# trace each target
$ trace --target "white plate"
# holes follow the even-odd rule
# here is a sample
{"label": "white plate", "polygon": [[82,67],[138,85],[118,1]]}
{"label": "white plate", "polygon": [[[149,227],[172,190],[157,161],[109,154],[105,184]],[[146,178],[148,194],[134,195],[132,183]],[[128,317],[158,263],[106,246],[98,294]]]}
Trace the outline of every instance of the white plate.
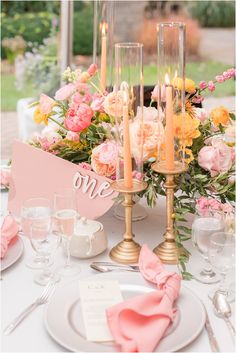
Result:
{"label": "white plate", "polygon": [[[115,352],[119,351],[118,347],[112,342],[106,343],[88,342],[84,335],[84,328],[80,305],[78,279],[58,288],[45,308],[45,312],[44,319],[47,330],[53,339],[70,351],[77,352]],[[176,304],[179,312],[177,319],[169,329],[168,333],[159,343],[155,351],[158,352],[173,352],[179,350],[187,345],[195,339],[203,329],[205,322],[205,310],[200,300],[188,289],[182,286],[180,296]],[[94,280],[118,280],[120,284],[123,297],[126,299],[147,292],[156,290],[154,286],[145,281],[140,273],[115,273],[110,273],[94,275],[88,278]]]}
{"label": "white plate", "polygon": [[22,239],[20,237],[16,237],[18,238],[14,239],[14,243],[11,245],[10,245],[4,258],[2,259],[1,260],[1,271],[2,271],[6,269],[15,263],[21,256],[24,248]]}

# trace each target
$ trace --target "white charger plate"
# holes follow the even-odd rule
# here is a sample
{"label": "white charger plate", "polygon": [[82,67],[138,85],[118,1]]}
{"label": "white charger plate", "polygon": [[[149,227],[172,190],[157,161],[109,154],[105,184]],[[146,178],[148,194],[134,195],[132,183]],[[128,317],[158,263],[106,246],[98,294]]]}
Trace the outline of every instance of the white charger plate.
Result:
{"label": "white charger plate", "polygon": [[14,264],[21,256],[23,252],[24,247],[22,239],[18,236],[17,238],[13,240],[14,242],[14,243],[10,245],[4,258],[2,259],[1,260],[1,271],[2,271],[8,268]]}
{"label": "white charger plate", "polygon": [[[79,295],[79,288],[78,279],[58,288],[45,308],[44,319],[46,328],[51,337],[62,346],[73,352],[118,352],[119,349],[114,342],[91,342],[86,340]],[[182,286],[179,298],[176,303],[178,314],[174,322],[156,348],[155,352],[174,352],[179,350],[189,344],[199,335],[203,328],[205,323],[205,310],[199,298],[191,291]],[[145,281],[140,273],[116,273],[114,272],[95,275],[85,279],[96,280],[118,280],[120,285],[123,298],[126,299],[155,290],[156,287]]]}

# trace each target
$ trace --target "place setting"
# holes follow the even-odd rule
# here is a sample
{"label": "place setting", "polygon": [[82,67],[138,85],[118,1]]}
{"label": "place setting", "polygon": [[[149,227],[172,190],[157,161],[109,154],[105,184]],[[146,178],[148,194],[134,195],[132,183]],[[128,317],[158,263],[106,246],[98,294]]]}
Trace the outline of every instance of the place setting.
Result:
{"label": "place setting", "polygon": [[[1,167],[1,197],[2,201],[1,222],[1,289],[6,305],[3,304],[2,336],[4,351],[14,351],[18,346],[20,351],[41,351],[98,352],[176,352],[180,351],[213,352],[233,351],[235,340],[235,193],[235,112],[222,106],[214,107],[209,114],[203,106],[204,96],[226,81],[235,80],[236,69],[230,68],[208,81],[202,80],[197,85],[186,73],[186,23],[182,21],[160,21],[155,23],[155,84],[150,88],[145,82],[148,72],[145,68],[145,45],[140,41],[116,41],[115,1],[95,1],[93,5],[93,61],[89,64],[67,66],[55,75],[58,79],[57,89],[51,92],[42,90],[28,105],[36,129],[28,138],[15,140],[12,146],[12,157],[8,167]],[[69,19],[73,3],[61,1],[61,9],[66,15],[60,26],[66,26],[69,39]],[[44,41],[38,52],[48,44]]]}

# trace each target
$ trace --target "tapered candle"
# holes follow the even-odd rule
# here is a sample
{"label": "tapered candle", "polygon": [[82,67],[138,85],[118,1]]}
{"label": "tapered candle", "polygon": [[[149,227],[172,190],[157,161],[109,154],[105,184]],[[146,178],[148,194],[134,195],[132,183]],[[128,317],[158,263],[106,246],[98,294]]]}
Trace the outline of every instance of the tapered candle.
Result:
{"label": "tapered candle", "polygon": [[102,35],[101,40],[101,65],[100,84],[100,88],[102,92],[104,92],[106,88],[106,72],[107,54],[107,34],[106,36],[107,23],[104,22],[102,25],[101,34]]}
{"label": "tapered candle", "polygon": [[124,164],[124,183],[125,187],[130,188],[132,188],[133,184],[132,179],[132,160],[131,153],[130,136],[129,121],[128,100],[128,92],[124,92],[124,96],[123,117],[123,144]]}
{"label": "tapered candle", "polygon": [[174,137],[173,116],[173,107],[172,90],[172,86],[167,86],[165,87],[166,97],[166,118],[165,139],[165,149],[166,163],[166,167],[169,171],[174,169]]}

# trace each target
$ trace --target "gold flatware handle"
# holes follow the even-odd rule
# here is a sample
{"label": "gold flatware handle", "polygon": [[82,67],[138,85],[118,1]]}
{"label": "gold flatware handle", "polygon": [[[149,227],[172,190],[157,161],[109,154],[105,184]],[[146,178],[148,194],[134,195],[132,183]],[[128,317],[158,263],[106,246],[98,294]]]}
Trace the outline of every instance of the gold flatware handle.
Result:
{"label": "gold flatware handle", "polygon": [[211,325],[209,319],[208,314],[205,308],[206,316],[206,320],[205,325],[209,340],[209,341],[211,348],[212,352],[220,352],[219,346],[215,336]]}

